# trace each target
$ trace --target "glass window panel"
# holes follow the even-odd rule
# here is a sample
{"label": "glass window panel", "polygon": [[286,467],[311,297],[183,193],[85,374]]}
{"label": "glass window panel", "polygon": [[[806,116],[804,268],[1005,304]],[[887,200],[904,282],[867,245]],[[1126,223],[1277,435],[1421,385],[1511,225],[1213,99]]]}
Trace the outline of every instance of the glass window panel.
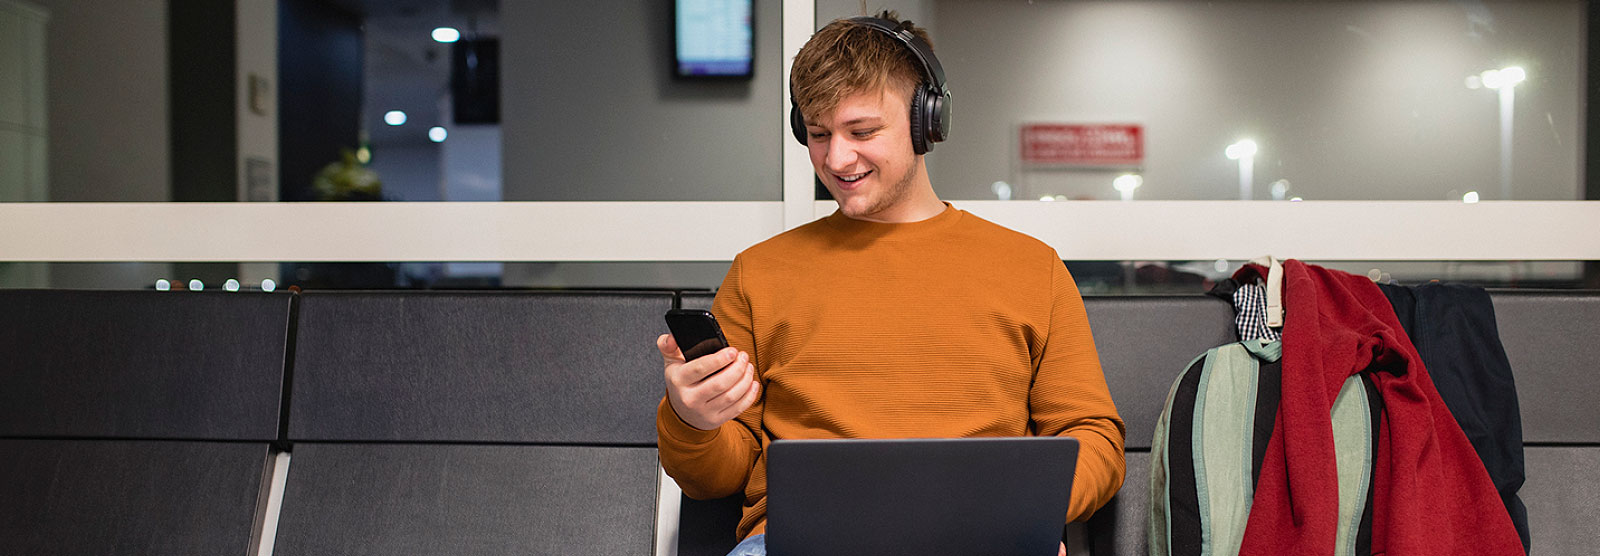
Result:
{"label": "glass window panel", "polygon": [[[36,0],[48,15],[39,68],[48,77],[49,143],[46,157],[6,143],[5,159],[48,160],[48,194],[32,199],[7,175],[0,198],[65,201],[400,200],[639,201],[775,201],[781,199],[781,62],[781,0],[755,0],[751,12],[755,74],[747,79],[674,78],[674,3],[607,0],[600,2],[501,2],[497,0],[282,0],[274,2],[127,2],[105,7],[70,0]],[[346,150],[382,184],[315,184],[324,170],[339,173]],[[22,83],[9,74],[38,69],[24,64],[0,68],[3,83]],[[432,32],[442,26],[457,30],[456,43],[441,42]],[[462,102],[484,91],[498,94],[498,103]],[[24,33],[6,33],[6,53],[33,48],[11,44]],[[8,123],[22,103],[7,101],[0,119]],[[498,107],[498,116],[478,113],[484,106]],[[462,78],[476,68],[484,79]]]}
{"label": "glass window panel", "polygon": [[[1475,194],[1479,199],[1572,200],[1585,198],[1579,168],[1583,161],[1586,4],[1575,0],[1535,2],[1251,2],[905,0],[883,4],[929,29],[955,98],[952,137],[926,158],[937,190],[949,199],[1079,199],[1120,199],[1115,178],[1136,173],[1141,179],[1132,199],[1454,200]],[[862,12],[859,1],[819,0],[817,25]],[[1227,157],[1229,145],[1253,140],[1255,155]],[[1515,67],[1520,83],[1483,72]]]}

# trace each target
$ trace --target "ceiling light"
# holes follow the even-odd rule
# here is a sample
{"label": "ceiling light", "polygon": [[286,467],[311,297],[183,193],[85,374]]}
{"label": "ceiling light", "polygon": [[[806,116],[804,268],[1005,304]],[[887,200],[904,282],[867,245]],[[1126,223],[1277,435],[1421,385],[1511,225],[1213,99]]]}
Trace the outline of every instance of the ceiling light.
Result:
{"label": "ceiling light", "polygon": [[456,29],[451,27],[438,27],[433,30],[431,34],[433,40],[442,43],[452,43],[458,41],[461,36],[460,32]]}

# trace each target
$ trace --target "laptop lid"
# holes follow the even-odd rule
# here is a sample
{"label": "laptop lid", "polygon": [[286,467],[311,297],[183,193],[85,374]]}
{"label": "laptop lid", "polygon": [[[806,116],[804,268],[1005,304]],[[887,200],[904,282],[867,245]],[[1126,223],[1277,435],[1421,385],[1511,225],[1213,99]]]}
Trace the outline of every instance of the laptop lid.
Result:
{"label": "laptop lid", "polygon": [[810,440],[778,440],[769,447],[767,550],[773,556],[864,554],[906,554],[1008,556],[1047,556],[1056,554],[1062,538],[1078,450],[1077,439],[1050,437],[1017,438]]}

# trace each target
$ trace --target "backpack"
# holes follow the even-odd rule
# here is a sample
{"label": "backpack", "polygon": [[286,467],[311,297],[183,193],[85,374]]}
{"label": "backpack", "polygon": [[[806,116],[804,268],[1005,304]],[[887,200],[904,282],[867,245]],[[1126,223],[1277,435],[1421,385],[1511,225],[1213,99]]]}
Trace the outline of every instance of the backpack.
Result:
{"label": "backpack", "polygon": [[[1172,386],[1155,431],[1151,456],[1149,551],[1152,556],[1238,555],[1260,471],[1263,453],[1273,432],[1279,402],[1282,342],[1263,338],[1224,345],[1207,351],[1190,363]],[[1335,555],[1371,555],[1372,493],[1382,401],[1367,374],[1361,372],[1347,380],[1333,404],[1332,417],[1339,478],[1339,521]]]}

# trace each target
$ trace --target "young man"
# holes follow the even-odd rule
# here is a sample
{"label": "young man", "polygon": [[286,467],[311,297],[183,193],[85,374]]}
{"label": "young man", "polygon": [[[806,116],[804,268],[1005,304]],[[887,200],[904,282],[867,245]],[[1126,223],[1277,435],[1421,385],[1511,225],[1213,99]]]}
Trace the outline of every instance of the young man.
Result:
{"label": "young man", "polygon": [[878,26],[856,19],[834,21],[815,34],[794,59],[791,89],[815,172],[840,205],[833,215],[776,236],[738,254],[712,306],[732,348],[686,363],[669,334],[658,338],[668,390],[657,411],[661,464],[688,496],[704,499],[744,493],[745,507],[737,533],[745,541],[735,554],[761,554],[766,523],[766,447],[775,439],[1065,435],[1078,438],[1081,450],[1067,519],[1086,519],[1119,489],[1124,476],[1124,429],[1107,390],[1078,290],[1057,254],[1043,243],[949,206],[935,195],[918,141],[939,140],[926,120],[913,123],[914,102],[938,88],[916,92],[935,74],[911,46],[890,34],[903,29],[927,42],[926,32],[888,15]]}

